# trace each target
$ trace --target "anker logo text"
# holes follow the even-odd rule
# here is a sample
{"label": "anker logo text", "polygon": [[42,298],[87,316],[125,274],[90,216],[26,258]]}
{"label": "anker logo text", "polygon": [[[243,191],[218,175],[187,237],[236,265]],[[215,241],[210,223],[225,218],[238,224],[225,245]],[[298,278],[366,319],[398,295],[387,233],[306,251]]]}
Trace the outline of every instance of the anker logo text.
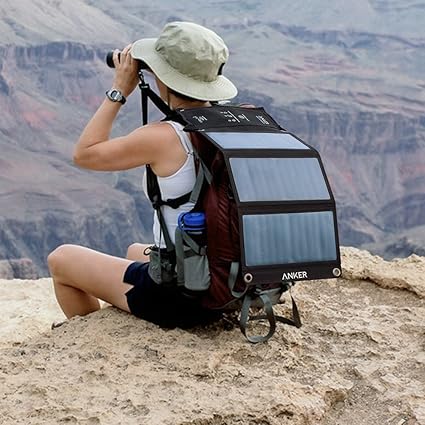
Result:
{"label": "anker logo text", "polygon": [[308,279],[307,272],[305,271],[299,271],[295,272],[283,273],[282,278],[282,280],[291,280]]}

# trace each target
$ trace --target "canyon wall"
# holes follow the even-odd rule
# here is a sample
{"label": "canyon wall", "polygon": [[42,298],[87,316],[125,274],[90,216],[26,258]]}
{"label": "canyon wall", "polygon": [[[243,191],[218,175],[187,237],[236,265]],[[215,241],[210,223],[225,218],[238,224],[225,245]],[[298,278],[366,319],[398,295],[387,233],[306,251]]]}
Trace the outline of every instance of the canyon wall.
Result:
{"label": "canyon wall", "polygon": [[[297,15],[302,12],[294,6],[284,20],[284,2],[277,2],[275,15],[241,1],[229,2],[227,12],[220,22],[216,1],[202,11],[211,16],[207,21],[191,2],[170,13],[170,2],[164,1],[156,8],[138,9],[136,3],[126,0],[122,9],[111,11],[107,2],[82,2],[98,31],[95,38],[86,24],[68,37],[61,32],[61,23],[71,6],[61,2],[48,30],[29,25],[22,5],[13,10],[4,6],[9,21],[0,20],[0,25],[8,25],[9,36],[0,43],[0,259],[32,258],[41,275],[47,274],[45,258],[60,243],[78,243],[116,255],[125,255],[126,246],[135,241],[151,241],[152,211],[141,190],[142,169],[116,173],[86,172],[72,165],[72,148],[81,131],[104,97],[104,93],[110,86],[113,74],[104,63],[105,52],[123,44],[123,40],[158,34],[165,21],[177,19],[193,20],[210,26],[223,36],[230,48],[231,58],[224,71],[240,88],[236,102],[250,102],[266,108],[280,124],[320,151],[336,198],[341,244],[363,247],[386,257],[423,253],[425,236],[425,102],[420,63],[424,60],[425,33],[417,32],[412,35],[407,24],[414,16],[400,4],[394,5],[404,10],[396,27],[363,28],[367,19],[350,29],[327,26],[328,15],[324,16],[319,27],[307,15],[302,22]],[[113,136],[129,132],[140,124],[139,94],[134,93],[120,114],[113,131]],[[372,1],[374,19],[383,14],[391,21],[394,12]],[[38,0],[30,4],[41,16],[46,13]],[[125,23],[121,32],[110,29],[120,23]],[[161,117],[151,106],[151,120]],[[37,31],[37,37],[26,36],[29,29]],[[423,13],[418,8],[415,19],[423,20]],[[9,23],[13,21],[23,26],[19,31]]]}

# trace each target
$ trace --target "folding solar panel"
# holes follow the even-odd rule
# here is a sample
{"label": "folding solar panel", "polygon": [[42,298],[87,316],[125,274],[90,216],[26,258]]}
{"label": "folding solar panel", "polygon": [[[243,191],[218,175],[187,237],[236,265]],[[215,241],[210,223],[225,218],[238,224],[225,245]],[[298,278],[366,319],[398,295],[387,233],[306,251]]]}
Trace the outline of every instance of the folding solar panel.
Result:
{"label": "folding solar panel", "polygon": [[205,116],[205,108],[200,116],[194,111],[182,112],[189,124],[185,129],[199,131],[222,152],[226,162],[239,215],[240,240],[242,250],[242,273],[246,283],[251,284],[330,278],[340,276],[341,270],[335,202],[319,153],[293,134],[283,129],[260,110],[224,108],[218,117]]}

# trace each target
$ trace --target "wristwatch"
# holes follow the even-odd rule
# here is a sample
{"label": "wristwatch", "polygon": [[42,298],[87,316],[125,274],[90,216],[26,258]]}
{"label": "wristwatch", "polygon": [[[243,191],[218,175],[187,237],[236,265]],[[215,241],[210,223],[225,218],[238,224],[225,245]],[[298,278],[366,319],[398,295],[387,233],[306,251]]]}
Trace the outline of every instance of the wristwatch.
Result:
{"label": "wristwatch", "polygon": [[111,89],[106,92],[106,94],[107,98],[113,102],[118,102],[125,105],[126,99],[119,90],[115,89]]}

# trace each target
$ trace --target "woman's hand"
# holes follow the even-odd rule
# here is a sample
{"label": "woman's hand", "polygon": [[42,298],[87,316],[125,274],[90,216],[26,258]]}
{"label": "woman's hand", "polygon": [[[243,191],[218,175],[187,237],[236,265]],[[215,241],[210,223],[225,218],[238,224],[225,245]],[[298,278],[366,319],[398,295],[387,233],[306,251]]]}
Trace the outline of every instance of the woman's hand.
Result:
{"label": "woman's hand", "polygon": [[120,59],[118,59],[118,50],[115,50],[113,54],[113,60],[115,67],[115,76],[113,84],[113,88],[119,90],[127,98],[133,91],[137,85],[139,81],[138,72],[138,61],[132,58],[130,52],[131,44],[123,49],[120,55]]}

